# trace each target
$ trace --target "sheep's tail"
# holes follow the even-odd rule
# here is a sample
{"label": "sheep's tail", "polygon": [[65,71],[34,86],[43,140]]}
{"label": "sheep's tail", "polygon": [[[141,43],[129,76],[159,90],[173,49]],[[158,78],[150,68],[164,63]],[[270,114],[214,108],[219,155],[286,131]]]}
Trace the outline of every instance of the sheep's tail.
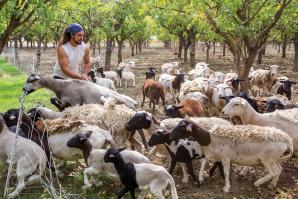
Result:
{"label": "sheep's tail", "polygon": [[168,181],[170,185],[171,191],[171,198],[174,199],[178,199],[177,191],[175,185],[175,183],[171,175],[167,172],[166,172],[168,176]]}
{"label": "sheep's tail", "polygon": [[289,159],[291,157],[292,157],[294,150],[293,143],[291,142],[288,142],[287,144],[289,152],[290,151],[288,155],[287,153],[287,155],[280,158],[279,157],[279,161],[285,161]]}

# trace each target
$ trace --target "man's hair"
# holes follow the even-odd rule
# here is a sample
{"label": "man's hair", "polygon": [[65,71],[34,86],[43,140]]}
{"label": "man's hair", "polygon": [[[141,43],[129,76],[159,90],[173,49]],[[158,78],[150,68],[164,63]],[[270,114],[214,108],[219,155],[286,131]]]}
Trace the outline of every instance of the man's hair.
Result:
{"label": "man's hair", "polygon": [[76,33],[82,31],[83,31],[83,29],[81,25],[76,23],[73,23],[66,27],[62,34],[61,39],[59,43],[59,45],[62,45],[70,41],[72,36]]}

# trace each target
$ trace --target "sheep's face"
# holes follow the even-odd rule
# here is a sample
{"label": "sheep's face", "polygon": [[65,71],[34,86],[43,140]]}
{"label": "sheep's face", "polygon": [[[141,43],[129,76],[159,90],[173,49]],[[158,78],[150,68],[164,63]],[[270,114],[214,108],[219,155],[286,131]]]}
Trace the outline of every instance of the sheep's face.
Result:
{"label": "sheep's face", "polygon": [[147,129],[151,127],[152,121],[152,117],[149,113],[145,112],[137,112],[126,124],[126,129],[129,131],[137,130],[142,129]]}
{"label": "sheep's face", "polygon": [[169,117],[174,118],[180,117],[180,113],[179,109],[183,108],[183,106],[169,105],[167,106],[165,106],[164,109],[164,114]]}
{"label": "sheep's face", "polygon": [[265,111],[266,113],[271,112],[273,112],[277,109],[284,109],[285,107],[280,101],[276,99],[271,99],[273,100],[267,101],[266,105],[266,109]]}
{"label": "sheep's face", "polygon": [[187,120],[183,120],[179,122],[177,126],[173,129],[169,137],[171,141],[176,141],[180,139],[186,138],[190,136],[191,136],[192,130],[192,126],[193,124],[189,121]]}
{"label": "sheep's face", "polygon": [[30,109],[27,113],[27,116],[31,118],[31,120],[35,121],[39,120],[43,118],[41,112],[37,109],[39,108],[34,108]]}
{"label": "sheep's face", "polygon": [[119,153],[124,150],[126,149],[124,148],[111,148],[109,149],[108,149],[104,156],[104,162],[109,163],[113,163],[118,159],[122,158],[121,154]]}
{"label": "sheep's face", "polygon": [[222,113],[231,117],[235,116],[239,116],[245,113],[245,110],[244,110],[247,105],[248,102],[246,100],[239,97],[237,97],[232,99],[231,99],[229,103],[223,108]]}
{"label": "sheep's face", "polygon": [[11,109],[7,111],[3,114],[3,118],[7,126],[9,127],[17,125],[18,118],[19,114],[19,109]]}
{"label": "sheep's face", "polygon": [[28,78],[26,82],[26,84],[24,88],[23,87],[23,91],[26,91],[27,93],[27,95],[42,87],[40,83],[40,76],[35,74],[31,74]]}
{"label": "sheep's face", "polygon": [[163,144],[168,142],[169,140],[169,133],[164,130],[160,129],[158,130],[153,134],[152,135],[149,140],[148,143],[149,146],[151,147],[159,144]]}
{"label": "sheep's face", "polygon": [[87,133],[79,133],[74,136],[67,142],[67,146],[69,147],[73,147],[81,149],[83,149],[85,142],[88,141],[88,140],[92,133],[92,131],[88,131]]}

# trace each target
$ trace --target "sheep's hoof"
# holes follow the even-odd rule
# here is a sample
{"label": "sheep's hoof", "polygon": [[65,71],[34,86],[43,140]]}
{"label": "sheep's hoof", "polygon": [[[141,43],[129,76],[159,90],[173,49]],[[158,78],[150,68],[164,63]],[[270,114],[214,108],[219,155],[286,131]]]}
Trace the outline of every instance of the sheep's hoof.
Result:
{"label": "sheep's hoof", "polygon": [[225,186],[223,189],[225,193],[228,193],[230,188],[230,186]]}

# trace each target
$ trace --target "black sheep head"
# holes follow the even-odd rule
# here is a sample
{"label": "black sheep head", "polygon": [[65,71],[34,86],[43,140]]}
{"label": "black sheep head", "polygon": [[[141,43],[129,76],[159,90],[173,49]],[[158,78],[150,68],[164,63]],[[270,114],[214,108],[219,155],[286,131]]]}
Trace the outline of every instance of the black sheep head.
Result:
{"label": "black sheep head", "polygon": [[109,149],[108,149],[104,156],[104,162],[109,163],[113,163],[118,159],[122,158],[121,154],[119,153],[122,151],[126,149],[127,148],[111,148]]}

